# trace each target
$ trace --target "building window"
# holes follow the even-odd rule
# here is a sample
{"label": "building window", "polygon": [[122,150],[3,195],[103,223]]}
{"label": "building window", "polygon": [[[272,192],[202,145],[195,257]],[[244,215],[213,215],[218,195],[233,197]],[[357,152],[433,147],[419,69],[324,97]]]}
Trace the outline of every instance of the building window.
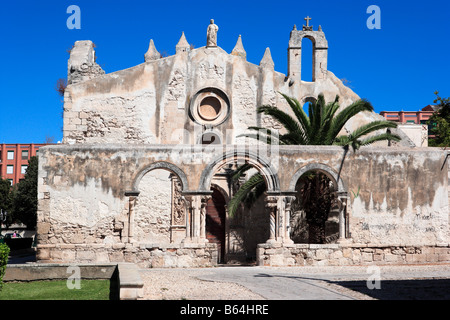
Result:
{"label": "building window", "polygon": [[22,150],[22,154],[21,157],[22,155],[22,160],[27,160],[29,155],[29,151],[27,150]]}
{"label": "building window", "polygon": [[8,179],[9,183],[10,181],[11,187],[13,184],[13,179]]}
{"label": "building window", "polygon": [[13,174],[14,172],[14,166],[12,165],[7,165],[7,169],[6,173],[9,174]]}
{"label": "building window", "polygon": [[21,174],[26,174],[26,171],[28,166],[26,165],[22,165],[21,168]]}
{"label": "building window", "polygon": [[7,151],[7,160],[14,160],[14,151]]}

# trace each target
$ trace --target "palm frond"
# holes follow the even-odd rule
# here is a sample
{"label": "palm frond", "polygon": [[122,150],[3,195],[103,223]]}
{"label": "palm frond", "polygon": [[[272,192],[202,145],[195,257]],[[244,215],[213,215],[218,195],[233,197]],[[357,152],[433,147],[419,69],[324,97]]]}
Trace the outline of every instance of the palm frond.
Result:
{"label": "palm frond", "polygon": [[288,132],[300,132],[301,130],[298,123],[290,115],[283,111],[275,107],[266,105],[267,106],[262,106],[257,109],[258,114],[259,113],[263,113],[270,116],[280,123]]}
{"label": "palm frond", "polygon": [[370,137],[361,141],[360,144],[362,146],[366,146],[374,143],[380,141],[397,141],[397,142],[401,140],[401,137],[395,134],[387,133],[383,133],[385,134],[381,134],[371,137]]}
{"label": "palm frond", "polygon": [[261,183],[265,184],[264,178],[263,177],[260,173],[256,173],[251,177],[242,185],[229,202],[228,205],[228,210],[230,217],[234,216],[239,206],[246,198],[252,190],[253,188],[257,187]]}
{"label": "palm frond", "polygon": [[327,140],[332,141],[336,138],[344,126],[352,117],[361,112],[368,111],[373,111],[373,107],[370,102],[364,99],[362,99],[353,103],[337,114],[333,119]]}
{"label": "palm frond", "polygon": [[244,133],[237,136],[238,137],[245,137],[250,138],[269,144],[285,144],[280,139],[278,135],[279,134],[274,134],[268,129],[259,128],[255,127],[251,127],[253,128],[248,128],[257,131],[256,133]]}
{"label": "palm frond", "polygon": [[231,176],[231,181],[235,182],[236,181],[243,176],[244,173],[254,167],[250,164],[247,163],[240,166],[234,170]]}
{"label": "palm frond", "polygon": [[282,93],[279,93],[282,95],[289,105],[291,109],[295,115],[300,125],[300,127],[302,131],[308,139],[308,134],[310,131],[310,120],[300,103],[297,99],[290,97]]}
{"label": "palm frond", "polygon": [[304,134],[296,132],[292,132],[294,133],[289,133],[285,134],[280,137],[280,141],[281,141],[286,145],[308,145],[308,141]]}
{"label": "palm frond", "polygon": [[339,96],[336,96],[335,101],[327,104],[325,106],[321,116],[321,121],[319,129],[315,136],[316,136],[316,144],[325,145],[330,145],[333,141],[329,139],[329,132],[331,128],[333,119],[337,111],[340,107],[339,102]]}
{"label": "palm frond", "polygon": [[384,129],[391,128],[396,128],[397,126],[396,122],[382,120],[380,121],[374,121],[366,124],[359,127],[351,133],[351,136],[356,139],[358,139],[373,132]]}

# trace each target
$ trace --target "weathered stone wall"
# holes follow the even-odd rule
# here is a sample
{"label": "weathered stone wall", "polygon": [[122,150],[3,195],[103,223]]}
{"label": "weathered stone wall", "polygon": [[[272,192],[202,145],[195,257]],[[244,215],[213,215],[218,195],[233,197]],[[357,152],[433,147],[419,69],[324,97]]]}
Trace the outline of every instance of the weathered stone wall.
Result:
{"label": "weathered stone wall", "polygon": [[275,244],[259,244],[257,251],[257,263],[261,266],[333,266],[354,265],[413,264],[436,263],[450,263],[450,246],[446,245],[438,246],[428,246],[380,245],[376,246],[352,244],[348,245],[342,244],[330,244],[326,245],[304,244],[287,245]]}
{"label": "weathered stone wall", "polygon": [[144,175],[139,184],[140,194],[136,201],[134,221],[135,223],[133,237],[137,238],[141,242],[166,244],[170,243],[170,231],[172,207],[172,194],[171,181],[169,177],[170,171],[159,169],[150,172]]}
{"label": "weathered stone wall", "polygon": [[133,245],[129,243],[118,243],[116,244],[48,244],[40,245],[37,254],[37,258],[39,262],[68,263],[95,263],[126,262],[135,263],[144,268],[177,268],[200,267],[209,267],[217,264],[217,249],[216,244],[181,244],[151,245]]}
{"label": "weathered stone wall", "polygon": [[[327,101],[334,101],[336,95],[340,95],[340,102],[343,108],[360,98],[331,72],[326,70],[326,56],[322,60],[319,75],[315,82],[305,82],[287,77],[283,74],[274,70],[273,63],[270,56],[265,55],[260,65],[248,62],[244,55],[229,54],[219,47],[201,47],[193,50],[179,51],[175,55],[158,59],[150,59],[142,64],[126,69],[107,74],[93,72],[69,84],[65,91],[63,139],[63,143],[107,143],[198,144],[204,130],[212,130],[221,136],[221,143],[235,144],[241,141],[237,136],[243,133],[251,126],[262,126],[269,129],[282,129],[267,116],[257,114],[257,107],[267,103],[288,112],[292,112],[278,91],[296,98],[303,103],[323,93]],[[196,119],[193,110],[197,94],[206,90],[210,92],[219,90],[227,104],[224,118],[219,121],[200,121]],[[91,41],[76,42],[69,60],[69,69],[81,70],[82,61],[89,61],[92,65],[95,54]],[[374,113],[364,113],[357,116],[347,124],[345,130],[350,131],[362,124],[384,118]],[[406,135],[401,133],[404,137],[404,143],[410,142]]]}
{"label": "weathered stone wall", "polygon": [[[425,247],[448,246],[449,239],[448,186],[448,171],[445,163],[447,152],[437,149],[364,148],[356,152],[350,151],[346,153],[340,147],[312,147],[300,146],[280,147],[277,152],[256,156],[259,149],[250,147],[243,153],[224,152],[222,148],[205,148],[192,151],[192,146],[180,146],[86,145],[57,145],[40,148],[38,192],[38,247],[41,259],[58,259],[72,261],[96,259],[114,262],[117,255],[121,256],[128,252],[139,252],[141,246],[166,247],[170,242],[168,210],[163,203],[154,205],[144,199],[153,191],[144,191],[154,183],[152,190],[159,187],[161,192],[167,195],[168,189],[161,188],[157,177],[151,178],[149,169],[163,168],[178,172],[183,183],[183,193],[197,192],[210,187],[211,180],[220,164],[239,159],[248,161],[252,164],[270,163],[273,167],[261,167],[268,180],[270,192],[281,195],[294,189],[297,180],[303,172],[313,169],[321,170],[337,181],[341,192],[347,192],[349,196],[347,214],[349,241],[356,246],[372,248],[389,246],[408,247]],[[132,217],[131,199],[140,191],[137,197]]]}

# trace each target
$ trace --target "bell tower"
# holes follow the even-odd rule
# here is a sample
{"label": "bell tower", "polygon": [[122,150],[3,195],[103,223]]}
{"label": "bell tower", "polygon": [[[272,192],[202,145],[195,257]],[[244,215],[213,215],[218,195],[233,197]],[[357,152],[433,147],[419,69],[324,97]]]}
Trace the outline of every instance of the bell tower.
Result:
{"label": "bell tower", "polygon": [[318,30],[314,31],[312,26],[309,23],[311,19],[309,16],[305,18],[306,23],[301,30],[297,30],[296,25],[290,33],[290,37],[288,51],[288,76],[295,81],[301,81],[302,42],[302,39],[306,37],[312,41],[313,47],[313,64],[312,68],[313,72],[313,82],[324,79],[326,78],[327,70],[328,48],[328,43],[322,30],[321,26],[319,26]]}

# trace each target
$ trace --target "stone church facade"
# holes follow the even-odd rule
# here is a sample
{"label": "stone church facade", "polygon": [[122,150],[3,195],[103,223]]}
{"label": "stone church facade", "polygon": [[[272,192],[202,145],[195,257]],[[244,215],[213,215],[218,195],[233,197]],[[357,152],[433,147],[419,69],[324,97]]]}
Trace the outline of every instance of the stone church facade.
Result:
{"label": "stone church facade", "polygon": [[[360,98],[327,68],[328,44],[323,29],[314,30],[308,25],[291,30],[288,46],[288,75],[276,72],[270,51],[266,48],[259,66],[247,61],[243,41],[240,36],[232,52],[228,53],[218,46],[218,28],[212,20],[208,27],[206,46],[192,49],[183,33],[172,56],[162,57],[151,39],[144,63],[128,69],[106,74],[95,61],[95,53],[92,41],[76,41],[68,62],[68,84],[64,97],[63,144],[41,148],[39,159],[38,208],[38,260],[56,262],[134,262],[145,267],[180,267],[211,266],[220,263],[251,263],[274,266],[391,263],[450,262],[448,201],[447,152],[438,149],[418,148],[402,133],[402,142],[393,147],[378,145],[347,153],[340,147],[298,146],[270,146],[241,137],[252,125],[274,130],[283,130],[272,118],[256,113],[257,106],[268,104],[289,112],[288,107],[280,92],[296,98],[303,103],[314,100],[322,92],[328,102],[339,95],[341,105],[346,106]],[[301,213],[296,208],[297,183],[304,174],[311,171],[324,172],[333,183],[338,201],[329,223],[329,244],[311,244],[294,235]],[[227,212],[227,203],[240,184],[231,182],[230,175],[233,169],[246,162],[265,177],[267,192],[250,208],[242,207],[234,217]],[[313,82],[301,81],[302,38],[309,38],[313,44]],[[347,124],[345,130],[350,131],[362,124],[383,118],[373,113],[363,113]]]}

